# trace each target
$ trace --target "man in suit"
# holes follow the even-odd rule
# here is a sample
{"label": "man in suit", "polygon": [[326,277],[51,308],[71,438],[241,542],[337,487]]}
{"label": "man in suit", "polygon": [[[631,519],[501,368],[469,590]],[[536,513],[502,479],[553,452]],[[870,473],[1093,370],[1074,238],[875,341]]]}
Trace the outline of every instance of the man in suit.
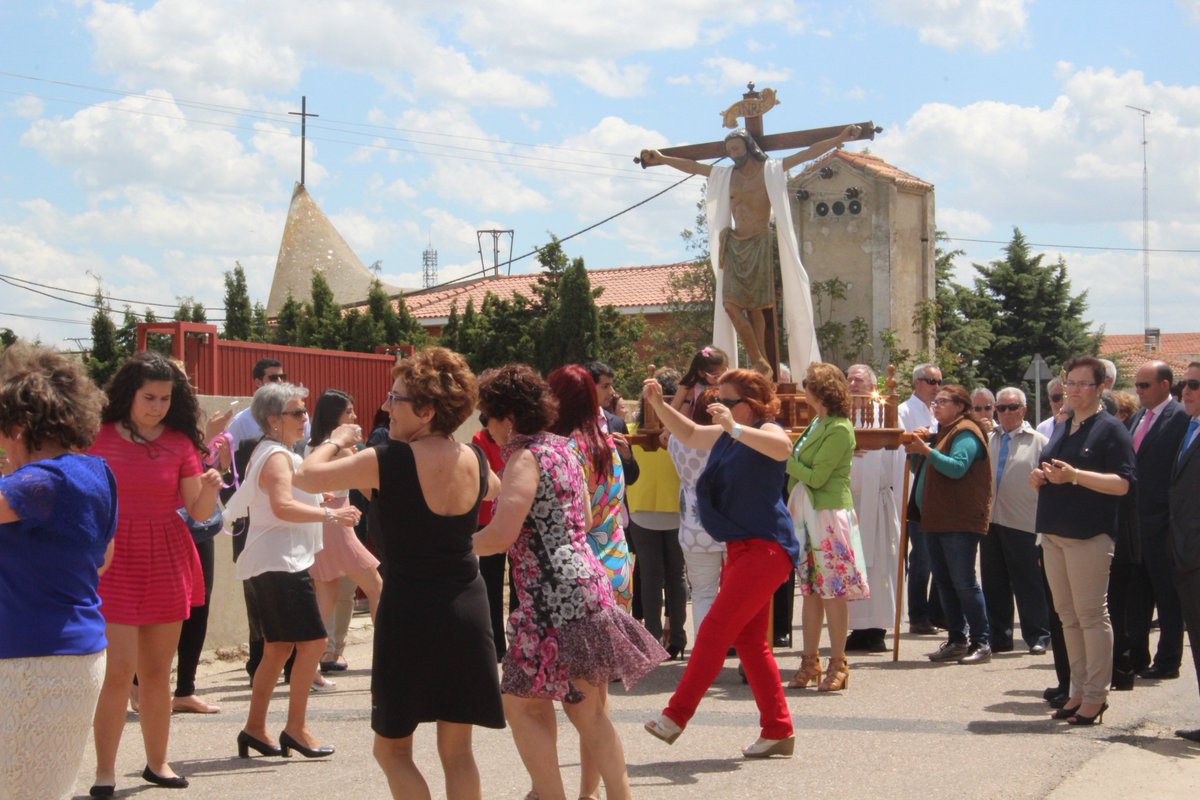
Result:
{"label": "man in suit", "polygon": [[[1135,384],[1141,407],[1129,421],[1136,458],[1137,475],[1136,498],[1136,516],[1141,542],[1141,564],[1132,566],[1132,606],[1129,610],[1129,632],[1132,662],[1140,677],[1150,679],[1172,679],[1178,677],[1183,648],[1183,625],[1179,597],[1173,581],[1173,568],[1169,552],[1170,516],[1169,492],[1171,475],[1188,422],[1188,416],[1181,405],[1169,396],[1174,377],[1169,366],[1159,360],[1144,363],[1136,372]],[[1152,615],[1150,598],[1159,611],[1160,635],[1153,662],[1149,664],[1149,628]]]}
{"label": "man in suit", "polygon": [[[1175,584],[1182,614],[1187,631],[1197,675],[1200,683],[1200,434],[1200,366],[1200,362],[1191,362],[1186,369],[1183,396],[1184,415],[1190,418],[1184,436],[1173,461],[1169,492],[1170,526],[1170,552],[1174,567]],[[1176,730],[1177,736],[1200,743],[1200,728]]]}

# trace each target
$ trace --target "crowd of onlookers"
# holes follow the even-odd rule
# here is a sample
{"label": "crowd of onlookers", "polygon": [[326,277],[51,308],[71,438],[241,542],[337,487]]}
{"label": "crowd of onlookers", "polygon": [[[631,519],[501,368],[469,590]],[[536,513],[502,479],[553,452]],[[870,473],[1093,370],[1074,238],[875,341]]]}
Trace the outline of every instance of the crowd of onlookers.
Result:
{"label": "crowd of onlookers", "polygon": [[[146,756],[143,780],[168,789],[188,786],[167,759],[171,713],[218,713],[194,694],[219,530],[232,531],[250,631],[251,707],[233,743],[239,755],[329,757],[335,752],[306,723],[309,693],[333,689],[357,588],[375,620],[372,692],[374,752],[395,797],[428,797],[428,786],[412,760],[412,738],[420,723],[435,723],[448,796],[477,797],[481,791],[471,745],[472,726],[511,727],[535,797],[563,797],[553,703],[558,701],[580,737],[580,797],[630,795],[622,743],[608,717],[608,683],[633,685],[665,659],[687,660],[679,684],[646,732],[670,744],[680,738],[728,656],[736,653],[759,710],[759,737],[741,751],[747,759],[792,755],[795,741],[786,689],[847,690],[851,652],[883,650],[897,610],[896,565],[906,559],[909,633],[944,637],[930,661],[977,665],[1022,643],[1034,657],[1051,653],[1058,681],[1045,692],[1054,718],[1078,726],[1102,722],[1111,691],[1179,676],[1185,630],[1200,645],[1200,362],[1178,384],[1168,365],[1150,361],[1136,370],[1134,403],[1110,391],[1116,367],[1090,356],[1075,357],[1047,387],[1052,415],[1035,429],[1024,391],[946,385],[936,364],[919,364],[897,417],[906,434],[902,451],[862,450],[855,438],[853,398],[880,388],[870,366],[811,363],[800,381],[812,420],[801,432],[782,428],[776,385],[710,346],[698,351],[684,375],[662,368],[643,385],[640,409],[661,439],[632,445],[630,405],[613,390],[614,372],[602,363],[563,366],[544,377],[523,364],[473,374],[460,355],[430,347],[396,363],[391,390],[365,433],[351,396],[329,388],[308,406],[308,393],[272,358],[254,365],[255,394],[247,410],[203,417],[182,365],[152,352],[132,356],[100,393],[74,360],[23,343],[7,349],[0,371],[0,445],[8,460],[0,481],[3,604],[0,647],[0,676],[25,703],[4,705],[3,728],[18,733],[0,755],[0,795],[58,797],[70,791],[91,724],[97,753],[92,797],[113,797],[126,707],[135,704]],[[802,595],[800,661],[789,679],[781,676],[772,645],[790,645],[795,589]],[[267,711],[281,674],[289,685],[286,724],[276,735],[267,729]],[[476,412],[480,429],[469,446],[453,435]],[[1160,634],[1153,654],[1149,632],[1156,613]]]}

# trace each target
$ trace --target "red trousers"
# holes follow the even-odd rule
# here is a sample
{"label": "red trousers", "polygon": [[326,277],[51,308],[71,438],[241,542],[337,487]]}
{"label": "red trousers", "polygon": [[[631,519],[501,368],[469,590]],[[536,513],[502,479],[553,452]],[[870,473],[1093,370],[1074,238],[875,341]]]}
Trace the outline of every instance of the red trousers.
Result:
{"label": "red trousers", "polygon": [[787,578],[792,567],[789,556],[777,543],[759,539],[728,542],[727,559],[716,598],[698,633],[683,675],[663,714],[680,726],[686,726],[694,714],[702,697],[723,668],[728,649],[731,645],[735,647],[759,710],[762,738],[782,739],[793,735],[793,729],[779,670],[766,638],[771,603],[774,592]]}

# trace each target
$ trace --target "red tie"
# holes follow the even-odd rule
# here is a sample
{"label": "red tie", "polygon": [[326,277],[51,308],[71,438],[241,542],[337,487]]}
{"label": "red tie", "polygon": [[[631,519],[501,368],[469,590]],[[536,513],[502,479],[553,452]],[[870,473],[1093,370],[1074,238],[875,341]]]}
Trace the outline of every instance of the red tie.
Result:
{"label": "red tie", "polygon": [[1133,448],[1136,454],[1139,450],[1154,417],[1154,411],[1148,408],[1133,438]]}

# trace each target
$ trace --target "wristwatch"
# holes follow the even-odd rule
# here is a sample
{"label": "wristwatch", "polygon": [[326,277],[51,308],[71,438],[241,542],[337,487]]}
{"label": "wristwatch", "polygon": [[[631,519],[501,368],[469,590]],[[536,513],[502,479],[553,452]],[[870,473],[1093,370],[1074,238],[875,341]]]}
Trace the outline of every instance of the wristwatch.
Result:
{"label": "wristwatch", "polygon": [[735,422],[729,433],[730,437],[736,440],[740,438],[743,432],[743,426],[739,423]]}

